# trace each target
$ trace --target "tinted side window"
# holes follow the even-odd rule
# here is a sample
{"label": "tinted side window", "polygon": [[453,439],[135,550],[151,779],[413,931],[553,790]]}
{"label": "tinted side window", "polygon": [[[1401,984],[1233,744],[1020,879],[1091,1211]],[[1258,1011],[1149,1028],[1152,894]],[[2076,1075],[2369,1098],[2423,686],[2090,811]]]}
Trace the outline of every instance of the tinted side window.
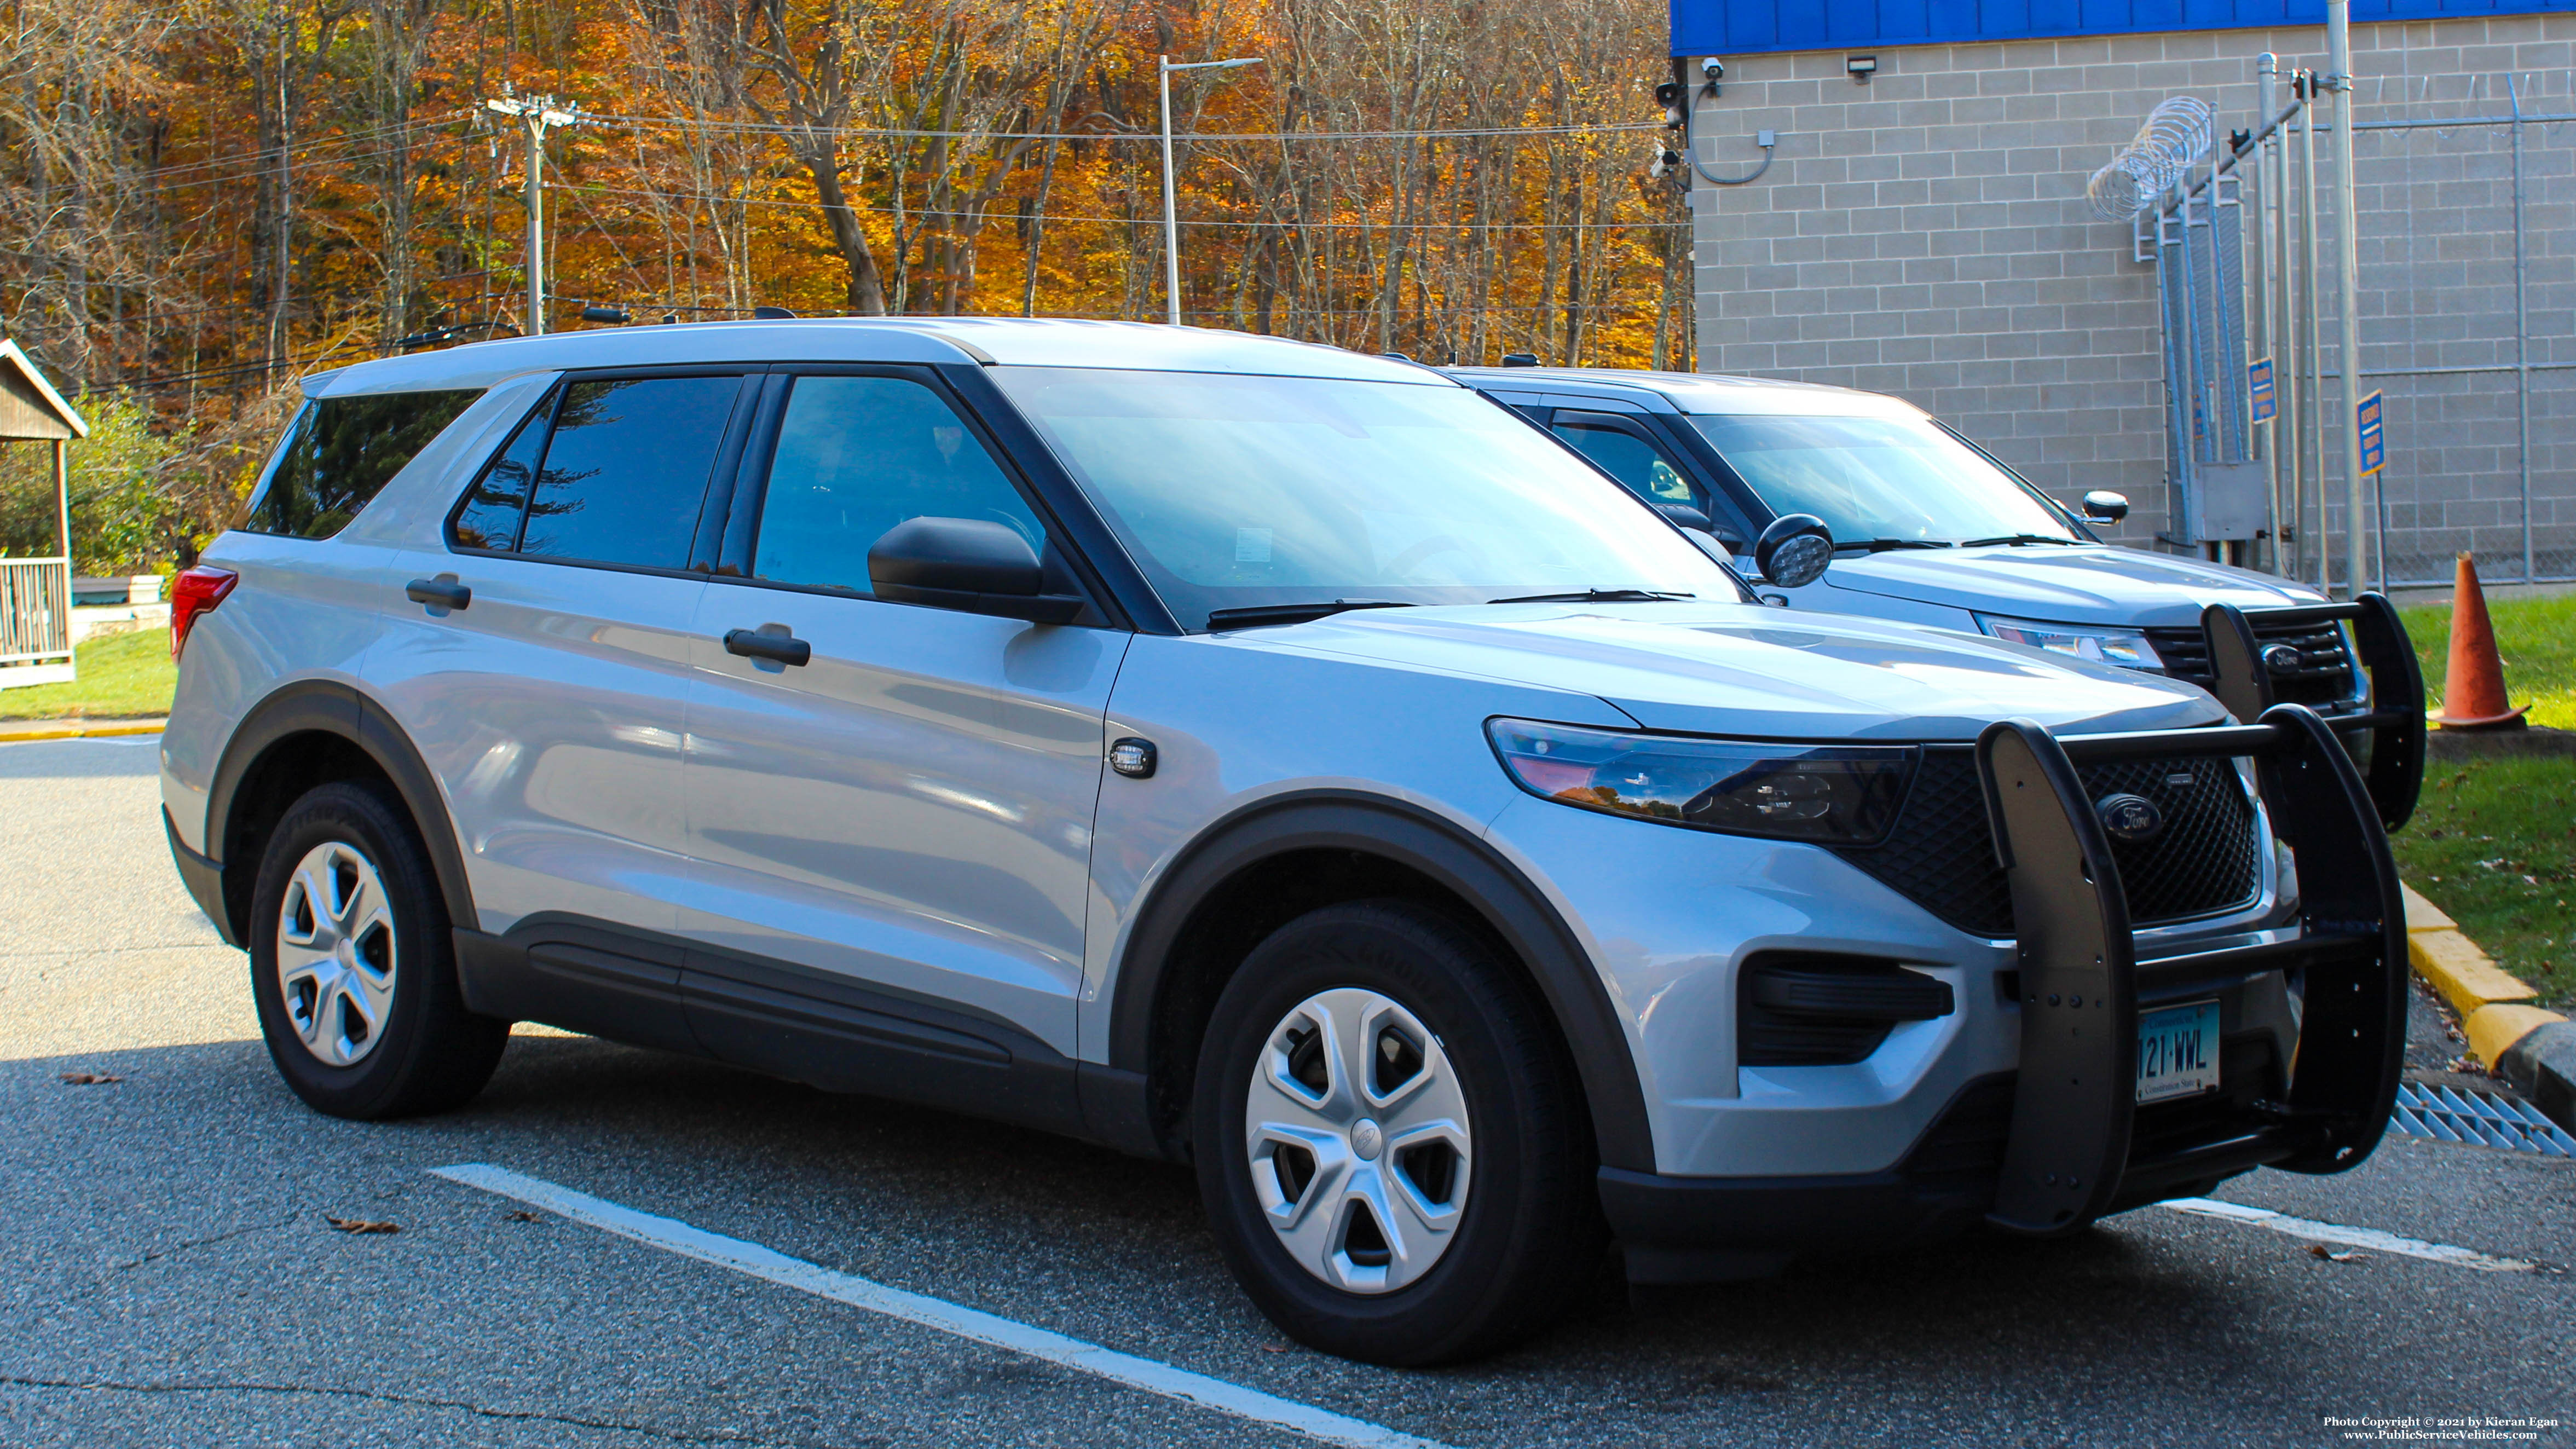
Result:
{"label": "tinted side window", "polygon": [[579,381],[567,387],[537,472],[518,546],[523,553],[652,567],[685,569],[711,474],[741,383],[735,376]]}
{"label": "tinted side window", "polygon": [[1553,431],[1605,471],[1649,501],[1695,504],[1692,487],[1652,444],[1620,428],[1589,425],[1561,417]]}
{"label": "tinted side window", "polygon": [[530,484],[541,461],[559,391],[550,391],[470,489],[455,516],[451,529],[454,542],[461,547],[505,551],[516,549]]}
{"label": "tinted side window", "polygon": [[416,455],[482,394],[477,390],[438,390],[323,399],[308,404],[293,425],[270,478],[250,506],[243,526],[247,531],[315,538],[336,535]]}
{"label": "tinted side window", "polygon": [[762,508],[753,572],[760,579],[872,593],[867,567],[868,547],[897,524],[921,515],[999,521],[1019,532],[1034,552],[1043,552],[1046,538],[1034,514],[959,417],[930,388],[895,377],[811,376],[796,379],[786,409]]}

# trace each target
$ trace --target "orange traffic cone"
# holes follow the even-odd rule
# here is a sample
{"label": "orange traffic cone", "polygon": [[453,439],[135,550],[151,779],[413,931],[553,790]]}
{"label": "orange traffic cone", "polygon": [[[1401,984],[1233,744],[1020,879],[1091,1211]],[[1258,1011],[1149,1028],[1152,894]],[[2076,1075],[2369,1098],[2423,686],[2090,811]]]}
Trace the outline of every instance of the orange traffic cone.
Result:
{"label": "orange traffic cone", "polygon": [[2433,721],[2445,729],[2522,728],[2528,707],[2508,708],[2502,669],[2487,609],[2470,552],[2457,555],[2454,611],[2451,619],[2448,662],[2442,710]]}

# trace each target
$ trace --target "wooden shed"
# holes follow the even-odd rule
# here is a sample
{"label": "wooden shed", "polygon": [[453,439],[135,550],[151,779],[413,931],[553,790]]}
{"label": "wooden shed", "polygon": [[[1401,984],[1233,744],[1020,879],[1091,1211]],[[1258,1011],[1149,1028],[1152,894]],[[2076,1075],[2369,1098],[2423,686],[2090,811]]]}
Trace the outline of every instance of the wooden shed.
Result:
{"label": "wooden shed", "polygon": [[72,680],[75,676],[71,635],[72,611],[68,478],[68,444],[88,435],[89,427],[13,340],[0,340],[0,443],[43,442],[50,443],[57,521],[54,556],[24,557],[0,556],[0,689]]}

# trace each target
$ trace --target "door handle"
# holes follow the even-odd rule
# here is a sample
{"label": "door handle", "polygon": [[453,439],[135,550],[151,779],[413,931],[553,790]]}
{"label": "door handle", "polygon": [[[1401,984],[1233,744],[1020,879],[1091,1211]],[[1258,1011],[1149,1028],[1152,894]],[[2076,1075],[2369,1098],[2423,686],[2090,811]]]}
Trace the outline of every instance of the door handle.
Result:
{"label": "door handle", "polygon": [[409,599],[420,604],[460,611],[470,606],[471,592],[469,587],[451,578],[424,578],[411,580],[406,586],[406,594]]}
{"label": "door handle", "polygon": [[803,666],[809,663],[811,656],[811,645],[805,641],[787,635],[766,633],[744,629],[733,629],[724,634],[724,647],[729,654],[749,658],[769,660],[787,666]]}

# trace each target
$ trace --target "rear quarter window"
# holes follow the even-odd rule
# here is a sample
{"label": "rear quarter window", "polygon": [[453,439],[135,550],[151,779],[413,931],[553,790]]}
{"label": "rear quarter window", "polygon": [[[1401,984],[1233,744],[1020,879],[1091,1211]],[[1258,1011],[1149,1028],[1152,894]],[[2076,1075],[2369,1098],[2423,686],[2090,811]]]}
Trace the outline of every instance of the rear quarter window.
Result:
{"label": "rear quarter window", "polygon": [[319,399],[308,403],[290,427],[268,479],[251,501],[242,529],[250,532],[319,539],[343,530],[387,483],[481,395],[479,390],[436,390]]}

